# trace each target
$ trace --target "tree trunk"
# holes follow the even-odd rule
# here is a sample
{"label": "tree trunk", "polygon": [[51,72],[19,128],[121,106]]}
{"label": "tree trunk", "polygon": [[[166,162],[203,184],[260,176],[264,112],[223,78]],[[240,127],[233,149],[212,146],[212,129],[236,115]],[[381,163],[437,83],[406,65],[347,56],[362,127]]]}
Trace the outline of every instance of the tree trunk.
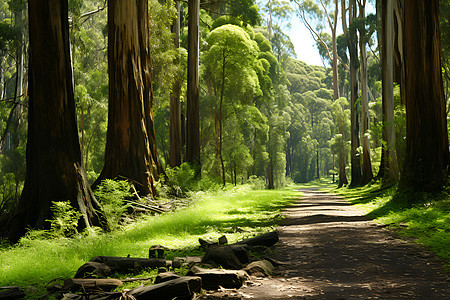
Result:
{"label": "tree trunk", "polygon": [[345,146],[345,139],[343,142],[344,145],[340,148],[339,153],[339,182],[338,186],[339,188],[343,186],[348,184],[348,180],[346,174],[346,163]]}
{"label": "tree trunk", "polygon": [[[23,17],[24,3],[20,3],[17,8],[14,15],[15,23],[15,29],[17,33],[17,37],[16,58],[16,83],[14,97],[14,101],[20,104],[23,91],[24,63],[24,41],[23,37],[24,33],[24,25]],[[22,122],[23,106],[19,104],[16,108],[14,115],[14,125],[12,135],[12,149],[15,150],[19,147],[19,129]]]}
{"label": "tree trunk", "polygon": [[[359,29],[360,37],[359,44],[360,42],[360,57],[361,65],[360,63],[361,89],[361,100],[362,122],[362,146],[363,150],[362,157],[362,175],[361,184],[364,185],[368,183],[373,179],[373,175],[371,163],[370,150],[370,140],[369,129],[370,121],[368,101],[367,74],[367,64],[366,41],[366,36],[365,23],[363,23]],[[359,6],[359,16],[362,21],[365,17],[365,0],[362,1]]]}
{"label": "tree trunk", "polygon": [[186,153],[186,161],[190,163],[196,170],[197,175],[200,175],[200,144],[199,121],[199,12],[200,0],[190,0],[188,4],[188,75],[187,82],[188,86],[187,97],[187,130]]}
{"label": "tree trunk", "polygon": [[234,185],[237,186],[237,166],[236,161],[233,161],[233,171]]}
{"label": "tree trunk", "polygon": [[[395,82],[401,85],[404,81],[404,51],[403,47],[404,23],[404,0],[394,0],[394,5],[393,3],[394,9],[394,47],[394,82]],[[402,100],[402,104],[406,104]]]}
{"label": "tree trunk", "polygon": [[[357,77],[359,65],[358,56],[358,46],[356,28],[352,26],[349,31],[349,42],[348,47],[350,59],[350,83],[351,99],[350,103],[351,115],[351,182],[350,186],[354,187],[360,184],[362,179],[361,158],[359,153],[360,141],[359,106],[357,103],[358,97],[358,82]],[[356,18],[357,12],[356,0],[351,0],[349,4],[349,21],[350,25]]]}
{"label": "tree trunk", "polygon": [[[181,105],[180,100],[181,82],[181,78],[178,76],[176,76],[173,82],[173,90],[171,94],[170,101],[170,167],[174,168],[175,167],[181,165],[182,161],[182,144],[181,121]],[[172,26],[172,32],[175,33],[174,42],[175,48],[179,50],[180,44],[180,1],[178,0],[176,2],[177,16]],[[179,65],[179,59],[176,59],[175,64]]]}
{"label": "tree trunk", "polygon": [[47,220],[52,218],[50,207],[54,201],[65,201],[69,200],[71,205],[83,214],[79,224],[80,229],[91,226],[98,226],[105,224],[100,213],[100,207],[89,188],[84,168],[81,159],[81,153],[76,120],[69,46],[68,29],[68,12],[67,1],[53,0],[29,1],[30,58],[29,87],[30,95],[28,117],[28,134],[26,160],[27,160],[25,185],[19,202],[18,209],[12,217],[7,226],[9,240],[16,241],[24,234],[27,228],[49,228]]}
{"label": "tree trunk", "polygon": [[95,187],[104,179],[112,179],[120,177],[129,179],[140,193],[144,195],[156,193],[154,183],[157,178],[161,168],[157,156],[152,107],[153,93],[152,95],[151,65],[149,49],[148,22],[148,2],[144,0],[127,0],[117,1],[109,0],[108,5],[108,58],[109,80],[109,95],[108,124],[105,154],[105,164],[101,174],[94,184]]}
{"label": "tree trunk", "polygon": [[1,57],[0,58],[0,99],[4,99],[5,97],[5,88],[4,90],[5,84],[5,71],[3,67],[3,63],[5,59],[3,56]]}
{"label": "tree trunk", "polygon": [[268,39],[271,43],[272,41],[272,28],[273,24],[272,15],[272,0],[269,0],[268,5],[269,9],[269,13],[268,30]]}
{"label": "tree trunk", "polygon": [[291,175],[292,165],[291,148],[291,140],[292,139],[288,138],[286,144],[286,176],[290,176]]}
{"label": "tree trunk", "polygon": [[[337,100],[339,98],[338,75],[338,67],[337,62],[338,58],[337,49],[336,33],[337,27],[337,17],[339,9],[338,2],[339,1],[335,0],[335,11],[334,22],[332,28],[331,27],[332,33],[332,49],[333,55],[332,60],[333,78],[333,82],[334,100]],[[339,185],[340,187],[345,184],[349,184],[348,183],[345,167],[346,167],[345,148],[340,151],[339,176],[339,181],[340,179]],[[345,134],[345,130],[344,126],[340,126],[340,133],[344,139]]]}
{"label": "tree trunk", "polygon": [[346,155],[345,146],[346,142],[345,133],[345,115],[343,115],[341,119],[338,120],[338,125],[339,131],[343,133],[342,136],[342,143],[339,148],[338,152],[339,160],[339,182],[338,186],[339,188],[343,186],[348,184],[348,180],[346,174]]}
{"label": "tree trunk", "polygon": [[407,132],[406,139],[406,155],[400,185],[400,190],[426,191],[438,191],[445,184],[448,172],[449,157],[448,138],[445,101],[443,89],[441,58],[442,53],[439,14],[439,1],[435,0],[425,1],[407,0],[404,7],[405,27],[404,38],[405,80],[403,97],[406,105]]}
{"label": "tree trunk", "polygon": [[333,168],[332,181],[334,184],[335,180],[335,155],[334,152],[332,157],[333,159]]}
{"label": "tree trunk", "polygon": [[317,179],[320,179],[319,164],[319,151],[317,148],[316,153],[316,173]]}
{"label": "tree trunk", "polygon": [[338,4],[338,0],[335,0],[335,12],[334,23],[331,29],[332,31],[332,62],[333,78],[333,82],[334,100],[338,99],[339,97],[338,75],[338,64],[337,43],[337,32],[336,34],[337,26]]}
{"label": "tree trunk", "polygon": [[273,189],[275,188],[274,183],[274,178],[273,165],[272,154],[271,156],[269,151],[269,163],[267,171],[268,181],[268,189]]}
{"label": "tree trunk", "polygon": [[385,184],[390,185],[397,183],[399,175],[399,169],[395,146],[394,108],[393,85],[393,58],[394,54],[393,47],[394,38],[393,33],[394,24],[393,15],[393,0],[382,0],[382,51],[381,55],[382,65],[382,96],[383,126],[383,139],[385,142],[383,146],[382,162],[380,166],[380,174]]}
{"label": "tree trunk", "polygon": [[224,187],[226,184],[226,176],[223,157],[223,104],[225,88],[226,72],[225,74],[226,68],[226,56],[224,52],[223,56],[222,65],[222,75],[221,90],[219,102],[218,123],[219,121],[219,157],[221,165],[222,179],[222,183]]}

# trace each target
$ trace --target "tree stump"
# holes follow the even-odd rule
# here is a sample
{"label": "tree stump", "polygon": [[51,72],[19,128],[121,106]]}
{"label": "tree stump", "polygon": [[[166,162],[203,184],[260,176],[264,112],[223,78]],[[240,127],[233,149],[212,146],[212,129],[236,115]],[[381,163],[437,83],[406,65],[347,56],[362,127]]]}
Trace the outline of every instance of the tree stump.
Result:
{"label": "tree stump", "polygon": [[217,266],[222,266],[223,268],[236,270],[241,269],[243,265],[234,253],[232,249],[229,245],[211,245],[208,249],[202,261],[204,263],[208,263]]}
{"label": "tree stump", "polygon": [[253,262],[246,266],[243,270],[245,271],[250,275],[260,277],[267,277],[273,274],[274,268],[274,267],[270,261],[266,260],[260,260],[262,261],[257,261]]}
{"label": "tree stump", "polygon": [[158,244],[159,245],[154,245],[149,248],[149,257],[150,259],[155,258],[164,259],[165,253],[164,255],[165,250],[169,250],[168,248]]}
{"label": "tree stump", "polygon": [[229,246],[235,255],[239,260],[242,264],[248,264],[250,261],[249,253],[249,249],[248,245],[245,244],[241,245],[231,244],[233,245],[229,245]]}
{"label": "tree stump", "polygon": [[218,244],[220,245],[224,245],[228,243],[228,241],[225,235],[221,236],[218,240]]}

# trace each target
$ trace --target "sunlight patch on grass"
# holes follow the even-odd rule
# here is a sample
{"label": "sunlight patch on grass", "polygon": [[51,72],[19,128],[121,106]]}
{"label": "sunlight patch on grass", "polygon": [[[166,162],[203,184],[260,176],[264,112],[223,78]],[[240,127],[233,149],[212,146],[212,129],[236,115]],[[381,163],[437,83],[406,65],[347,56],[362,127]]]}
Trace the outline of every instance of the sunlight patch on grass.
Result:
{"label": "sunlight patch on grass", "polygon": [[49,240],[35,239],[23,239],[21,244],[6,248],[0,248],[0,286],[17,285],[23,286],[30,285],[43,289],[44,285],[56,277],[67,278],[72,277],[80,266],[96,256],[117,256],[148,257],[148,248],[155,244],[161,244],[174,250],[168,253],[168,257],[201,254],[198,249],[198,238],[215,239],[225,234],[231,243],[256,234],[272,230],[282,219],[280,213],[281,209],[292,202],[294,197],[299,194],[291,189],[253,191],[247,185],[211,193],[200,192],[191,194],[193,200],[190,206],[177,211],[154,216],[146,216],[120,230],[111,233],[101,234],[97,233],[81,234],[71,239],[53,239]]}

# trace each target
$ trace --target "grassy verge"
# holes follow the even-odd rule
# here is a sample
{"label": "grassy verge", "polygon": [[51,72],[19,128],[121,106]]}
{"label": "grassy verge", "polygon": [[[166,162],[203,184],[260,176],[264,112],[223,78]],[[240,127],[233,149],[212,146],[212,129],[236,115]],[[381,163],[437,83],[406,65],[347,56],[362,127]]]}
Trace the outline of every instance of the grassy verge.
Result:
{"label": "grassy verge", "polygon": [[156,216],[144,217],[118,231],[106,234],[97,234],[93,232],[86,234],[81,234],[71,239],[54,239],[48,240],[23,238],[19,244],[12,247],[0,248],[0,286],[16,285],[21,286],[32,286],[42,290],[47,283],[56,278],[71,278],[80,266],[94,257],[102,255],[115,256],[148,257],[148,248],[157,243],[176,250],[171,252],[167,256],[174,256],[198,254],[198,238],[217,238],[225,233],[230,243],[255,234],[269,231],[281,221],[280,209],[293,201],[294,197],[299,195],[290,189],[270,191],[266,190],[252,190],[245,186],[212,193],[197,193],[192,195],[193,201],[189,207],[181,210]]}
{"label": "grassy verge", "polygon": [[[348,198],[350,202],[364,209],[370,217],[381,223],[386,224],[397,231],[399,235],[404,237],[409,240],[419,243],[427,247],[443,259],[447,270],[450,270],[450,198],[448,191],[435,195],[428,194],[414,195],[407,195],[397,194],[395,187],[382,190],[380,184],[374,184],[366,187],[334,189],[333,192],[340,194]],[[411,197],[416,197],[415,201],[409,201]],[[406,203],[415,202],[413,206]]]}

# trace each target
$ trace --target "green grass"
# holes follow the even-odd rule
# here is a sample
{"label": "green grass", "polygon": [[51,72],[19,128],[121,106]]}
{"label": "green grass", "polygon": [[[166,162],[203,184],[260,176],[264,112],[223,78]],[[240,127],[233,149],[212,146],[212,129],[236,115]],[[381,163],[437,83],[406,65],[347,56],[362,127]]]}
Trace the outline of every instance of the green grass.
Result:
{"label": "green grass", "polygon": [[319,188],[323,190],[331,190],[336,188],[338,184],[337,182],[338,178],[338,175],[335,175],[335,181],[333,184],[333,180],[332,176],[322,177],[320,179],[316,179],[307,183],[300,183],[295,186],[299,189],[304,188]]}
{"label": "green grass", "polygon": [[[439,256],[443,261],[447,269],[450,269],[450,197],[448,191],[437,194],[398,194],[395,186],[388,189],[381,189],[380,184],[374,184],[365,187],[334,189],[333,191],[346,197],[354,204],[359,206],[366,211],[368,216],[383,224],[387,224],[400,235],[411,241],[424,245]],[[416,203],[413,205],[408,203]]]}
{"label": "green grass", "polygon": [[168,253],[169,258],[174,256],[200,254],[198,248],[198,238],[213,239],[225,234],[230,243],[263,232],[269,231],[281,221],[282,217],[279,210],[294,200],[299,194],[289,189],[269,191],[265,190],[251,190],[246,186],[239,187],[213,193],[205,193],[201,192],[193,194],[193,203],[187,208],[161,215],[144,217],[118,231],[112,233],[102,234],[91,233],[77,236],[71,239],[53,239],[49,240],[24,238],[17,246],[0,248],[0,286],[16,285],[21,286],[33,286],[41,290],[47,283],[56,278],[71,278],[80,266],[94,257],[102,255],[115,256],[148,257],[148,249],[151,245],[160,244],[175,250]]}

